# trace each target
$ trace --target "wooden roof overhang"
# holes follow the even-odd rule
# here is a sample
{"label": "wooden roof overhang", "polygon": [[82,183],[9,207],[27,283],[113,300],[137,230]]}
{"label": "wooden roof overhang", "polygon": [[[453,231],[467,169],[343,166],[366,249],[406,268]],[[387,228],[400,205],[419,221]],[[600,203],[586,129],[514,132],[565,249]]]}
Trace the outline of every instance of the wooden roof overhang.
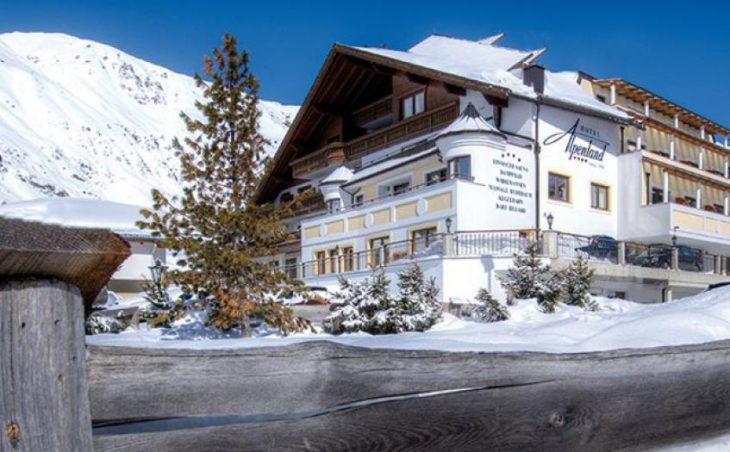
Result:
{"label": "wooden roof overhang", "polygon": [[672,117],[677,113],[681,121],[698,128],[704,127],[707,133],[725,135],[730,135],[730,129],[722,126],[700,115],[671,102],[665,98],[639,86],[621,79],[610,79],[594,80],[593,83],[598,86],[609,89],[613,84],[616,88],[616,93],[622,95],[631,100],[641,104],[648,100],[651,104],[652,108],[668,116]]}
{"label": "wooden roof overhang", "polygon": [[460,89],[474,89],[493,99],[507,100],[509,91],[505,88],[405,62],[394,58],[378,55],[356,48],[335,44],[328,55],[294,120],[272,160],[271,164],[256,192],[258,202],[272,201],[278,192],[292,181],[290,162],[317,150],[308,147],[307,141],[319,133],[329,117],[347,113],[357,107],[357,102],[368,95],[389,95],[391,88],[391,77],[396,74],[403,73],[413,80],[419,80],[424,83],[432,80],[441,82],[453,91]]}

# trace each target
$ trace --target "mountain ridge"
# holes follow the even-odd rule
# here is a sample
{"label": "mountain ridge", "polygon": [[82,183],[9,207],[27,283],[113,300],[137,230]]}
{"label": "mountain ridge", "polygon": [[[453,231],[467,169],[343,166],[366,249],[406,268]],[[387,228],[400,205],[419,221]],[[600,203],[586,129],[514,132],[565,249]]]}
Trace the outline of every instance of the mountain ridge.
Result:
{"label": "mountain ridge", "polygon": [[[157,188],[169,196],[180,193],[178,161],[171,147],[173,137],[183,138],[186,132],[179,114],[181,110],[194,117],[199,115],[193,104],[203,96],[191,77],[140,59],[108,45],[59,33],[13,33],[0,34],[0,202],[22,201],[40,197],[67,196],[101,199],[143,205],[149,205],[151,188]],[[262,99],[258,105],[261,112],[260,131],[270,142],[267,151],[272,154],[283,137],[298,108]]]}

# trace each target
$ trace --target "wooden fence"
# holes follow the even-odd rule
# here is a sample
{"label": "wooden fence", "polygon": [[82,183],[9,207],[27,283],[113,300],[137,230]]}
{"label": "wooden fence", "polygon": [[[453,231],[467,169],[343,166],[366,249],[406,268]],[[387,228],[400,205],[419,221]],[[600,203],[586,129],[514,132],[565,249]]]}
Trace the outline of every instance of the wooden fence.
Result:
{"label": "wooden fence", "polygon": [[92,418],[95,426],[93,439],[95,451],[352,450],[592,450],[636,450],[730,431],[730,340],[702,345],[564,355],[537,353],[458,353],[362,349],[325,342],[312,342],[300,345],[224,351],[147,350],[91,347],[88,366]]}

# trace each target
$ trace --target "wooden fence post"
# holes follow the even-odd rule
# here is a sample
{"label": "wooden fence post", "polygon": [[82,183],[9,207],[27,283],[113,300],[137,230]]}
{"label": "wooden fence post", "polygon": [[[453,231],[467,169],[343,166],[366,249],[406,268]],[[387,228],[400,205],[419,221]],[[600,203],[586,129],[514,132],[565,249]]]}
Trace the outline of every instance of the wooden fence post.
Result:
{"label": "wooden fence post", "polygon": [[84,307],[78,289],[66,283],[46,280],[0,281],[0,389],[0,421],[2,425],[0,451],[92,451],[90,412],[85,364]]}

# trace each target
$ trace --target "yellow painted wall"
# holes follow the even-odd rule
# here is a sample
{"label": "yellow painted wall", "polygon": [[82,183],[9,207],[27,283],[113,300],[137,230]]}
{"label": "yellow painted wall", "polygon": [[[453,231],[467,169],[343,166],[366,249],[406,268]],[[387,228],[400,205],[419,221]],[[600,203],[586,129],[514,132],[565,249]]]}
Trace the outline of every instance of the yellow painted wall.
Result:
{"label": "yellow painted wall", "polygon": [[311,226],[313,227],[309,227],[304,230],[304,238],[307,239],[312,239],[320,237],[320,230],[319,226]]}
{"label": "yellow painted wall", "polygon": [[351,231],[356,231],[364,228],[364,215],[362,215],[358,216],[352,217],[348,219],[348,230]]}
{"label": "yellow painted wall", "polygon": [[432,155],[424,158],[405,166],[394,169],[361,182],[358,194],[363,194],[365,202],[378,197],[378,185],[396,177],[407,174],[411,176],[411,186],[419,186],[425,184],[425,175],[430,172],[440,168],[444,168],[445,164],[436,160]]}
{"label": "yellow painted wall", "polygon": [[390,208],[379,210],[372,213],[373,217],[373,226],[380,225],[390,223],[391,219]]}
{"label": "yellow painted wall", "polygon": [[339,221],[330,222],[326,224],[327,228],[327,235],[332,235],[339,234],[344,232],[344,220],[337,220]]}
{"label": "yellow painted wall", "polygon": [[447,192],[425,198],[427,202],[426,213],[432,213],[451,208],[452,206],[451,192]]}
{"label": "yellow painted wall", "polygon": [[703,231],[703,218],[701,215],[697,215],[684,212],[675,211],[672,215],[672,224],[679,226],[680,229],[692,230]]}
{"label": "yellow painted wall", "polygon": [[415,217],[417,214],[416,212],[417,202],[413,202],[407,203],[396,206],[395,211],[396,209],[396,221],[399,221]]}

